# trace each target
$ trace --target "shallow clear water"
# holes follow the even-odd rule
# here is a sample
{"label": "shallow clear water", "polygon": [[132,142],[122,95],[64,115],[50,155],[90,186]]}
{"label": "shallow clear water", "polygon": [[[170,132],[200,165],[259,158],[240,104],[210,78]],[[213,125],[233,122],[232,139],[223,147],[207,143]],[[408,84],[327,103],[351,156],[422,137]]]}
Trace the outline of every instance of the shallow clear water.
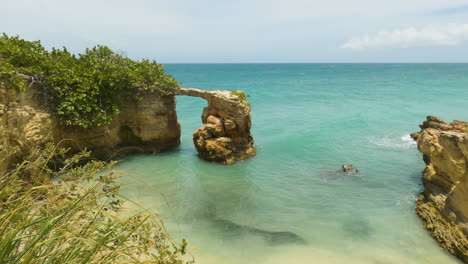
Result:
{"label": "shallow clear water", "polygon": [[[182,125],[182,145],[172,151],[151,155],[136,155],[117,165],[117,169],[131,173],[142,179],[124,178],[126,196],[160,213],[172,235],[177,239],[186,238],[193,254],[200,263],[457,263],[456,259],[445,253],[423,228],[414,211],[414,202],[422,188],[420,181],[420,171],[424,166],[421,156],[407,134],[419,130],[418,125],[430,114],[449,120],[468,120],[468,64],[174,64],[166,66],[166,71],[183,83],[183,87],[193,87],[210,90],[243,90],[251,95],[253,122],[252,132],[257,145],[257,157],[227,167],[198,160],[191,138],[192,132],[201,125],[200,115],[206,102],[199,98],[179,97],[177,106],[179,119]],[[247,226],[269,231],[285,231],[294,233],[306,240],[306,245],[295,243],[285,233],[241,232]],[[342,163],[351,163],[361,171],[356,175],[342,175],[336,173]]]}

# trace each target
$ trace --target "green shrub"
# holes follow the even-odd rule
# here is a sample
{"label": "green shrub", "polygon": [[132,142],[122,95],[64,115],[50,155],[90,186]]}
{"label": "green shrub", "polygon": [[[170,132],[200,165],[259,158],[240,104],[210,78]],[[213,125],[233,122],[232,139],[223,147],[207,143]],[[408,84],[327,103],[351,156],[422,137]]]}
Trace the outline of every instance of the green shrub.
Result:
{"label": "green shrub", "polygon": [[[12,171],[0,171],[0,263],[24,264],[31,263],[51,264],[62,263],[72,264],[77,263],[90,264],[139,263],[180,264],[194,262],[183,260],[187,244],[185,240],[180,243],[174,243],[167,234],[162,223],[155,213],[146,211],[128,216],[122,216],[122,206],[125,200],[117,194],[120,188],[116,181],[119,172],[114,171],[104,174],[102,169],[108,169],[110,165],[99,161],[92,161],[80,166],[78,165],[83,158],[89,158],[89,152],[84,152],[69,158],[65,155],[67,151],[50,144],[44,149],[35,151]],[[60,179],[56,184],[48,182],[55,177]]]}
{"label": "green shrub", "polygon": [[139,98],[148,93],[156,93],[160,95],[168,95],[173,94],[180,88],[180,84],[169,75],[164,73],[163,66],[152,60],[135,61],[114,52],[106,46],[96,46],[86,50],[81,54],[75,55],[69,52],[65,47],[61,49],[54,48],[50,51],[46,50],[39,41],[28,41],[3,34],[0,38],[0,88],[12,89],[21,92],[31,85],[36,85],[39,89],[38,93],[47,105],[51,106],[52,110],[60,116],[64,124],[85,127],[100,126],[109,124],[114,116],[119,113],[118,99],[124,96],[132,96]]}
{"label": "green shrub", "polygon": [[247,102],[247,98],[248,98],[251,96],[242,91],[231,91],[231,94],[237,96],[241,102],[245,104],[250,106],[251,105]]}

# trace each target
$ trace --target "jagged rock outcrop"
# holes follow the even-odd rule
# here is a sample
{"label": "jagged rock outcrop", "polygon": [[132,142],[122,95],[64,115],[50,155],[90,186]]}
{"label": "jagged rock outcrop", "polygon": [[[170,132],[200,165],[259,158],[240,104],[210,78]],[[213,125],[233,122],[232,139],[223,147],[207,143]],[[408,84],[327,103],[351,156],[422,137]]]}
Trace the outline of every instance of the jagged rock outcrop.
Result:
{"label": "jagged rock outcrop", "polygon": [[422,130],[411,135],[417,141],[418,149],[422,152],[426,166],[422,173],[423,177],[424,191],[417,201],[417,213],[422,219],[426,228],[430,231],[433,237],[439,242],[441,246],[466,263],[468,263],[468,151],[468,122],[455,121],[451,123],[447,123],[436,117],[428,116],[426,121],[420,126]]}
{"label": "jagged rock outcrop", "polygon": [[250,132],[251,126],[251,117],[250,112],[251,108],[249,104],[235,93],[228,91],[207,91],[191,88],[182,88],[178,94],[202,98],[208,101],[208,106],[204,108],[201,118],[204,125],[198,129],[193,134],[193,140],[200,157],[205,160],[227,164],[232,164],[239,160],[242,160],[256,155],[256,151],[253,138]]}
{"label": "jagged rock outcrop", "polygon": [[42,145],[48,142],[60,143],[64,147],[70,147],[73,152],[86,148],[92,151],[94,157],[101,159],[107,159],[125,152],[158,152],[176,146],[180,143],[180,126],[177,120],[175,96],[167,96],[161,97],[156,95],[148,94],[141,101],[130,97],[121,98],[119,105],[121,112],[108,126],[87,129],[61,125],[57,117],[52,114],[47,108],[40,104],[34,93],[34,89],[30,89],[26,92],[14,95],[8,106],[0,104],[0,119],[7,114],[8,118],[7,123],[11,145],[16,146],[20,151],[9,160],[0,165],[0,169],[4,169],[8,163],[15,163],[28,153],[32,146]]}

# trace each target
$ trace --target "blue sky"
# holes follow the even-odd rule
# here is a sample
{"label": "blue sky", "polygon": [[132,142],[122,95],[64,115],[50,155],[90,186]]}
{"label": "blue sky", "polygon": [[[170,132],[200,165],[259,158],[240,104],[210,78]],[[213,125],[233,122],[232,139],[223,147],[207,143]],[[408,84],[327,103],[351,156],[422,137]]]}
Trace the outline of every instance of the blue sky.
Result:
{"label": "blue sky", "polygon": [[12,35],[18,35],[30,40],[40,39],[46,47],[66,46],[75,52],[81,52],[84,48],[99,44],[107,45],[116,50],[125,52],[131,58],[151,58],[163,63],[195,62],[199,63],[264,62],[468,62],[468,0],[321,0],[238,0],[234,1],[214,0],[131,0],[108,0],[1,0],[0,30]]}

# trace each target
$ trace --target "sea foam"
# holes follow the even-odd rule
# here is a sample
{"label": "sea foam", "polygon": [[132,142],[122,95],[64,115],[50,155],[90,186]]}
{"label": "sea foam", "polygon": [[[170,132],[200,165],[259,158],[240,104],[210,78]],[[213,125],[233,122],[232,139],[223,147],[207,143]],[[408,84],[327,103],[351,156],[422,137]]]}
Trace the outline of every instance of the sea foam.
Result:
{"label": "sea foam", "polygon": [[370,138],[369,140],[372,144],[386,148],[395,149],[408,149],[413,148],[416,146],[416,142],[413,140],[409,134],[400,137],[400,141],[395,138],[386,137],[374,138]]}

